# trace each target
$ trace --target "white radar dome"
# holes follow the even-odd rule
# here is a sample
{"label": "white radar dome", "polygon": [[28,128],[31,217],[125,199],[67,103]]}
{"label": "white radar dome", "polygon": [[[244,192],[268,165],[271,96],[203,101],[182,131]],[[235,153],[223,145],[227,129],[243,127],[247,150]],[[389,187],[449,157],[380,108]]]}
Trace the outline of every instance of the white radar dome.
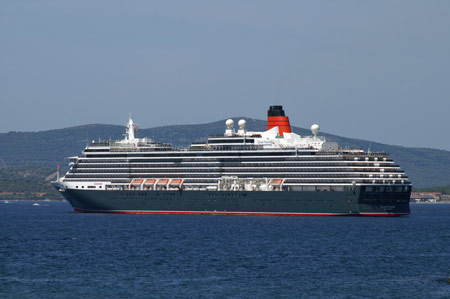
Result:
{"label": "white radar dome", "polygon": [[311,130],[314,135],[317,135],[320,131],[320,126],[318,124],[314,124],[311,126]]}
{"label": "white radar dome", "polygon": [[239,120],[238,124],[239,128],[245,128],[246,124],[246,121],[244,119],[240,119],[242,120]]}
{"label": "white radar dome", "polygon": [[228,119],[227,121],[226,119],[226,126],[228,129],[232,129],[234,125],[234,121],[232,119]]}

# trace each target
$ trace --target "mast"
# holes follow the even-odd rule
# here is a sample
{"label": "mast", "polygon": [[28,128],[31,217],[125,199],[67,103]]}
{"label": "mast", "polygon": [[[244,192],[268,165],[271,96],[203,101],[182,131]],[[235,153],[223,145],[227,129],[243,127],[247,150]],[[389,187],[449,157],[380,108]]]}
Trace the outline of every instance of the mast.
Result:
{"label": "mast", "polygon": [[135,127],[135,125],[133,121],[130,112],[128,124],[126,126],[126,139],[129,141],[134,141],[135,137],[134,133]]}

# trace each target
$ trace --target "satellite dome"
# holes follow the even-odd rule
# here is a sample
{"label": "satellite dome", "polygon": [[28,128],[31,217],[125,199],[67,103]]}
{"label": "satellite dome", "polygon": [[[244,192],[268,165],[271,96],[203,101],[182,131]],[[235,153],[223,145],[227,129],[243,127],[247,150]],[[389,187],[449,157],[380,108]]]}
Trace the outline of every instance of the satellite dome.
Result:
{"label": "satellite dome", "polygon": [[232,119],[228,119],[227,121],[226,119],[226,126],[228,129],[232,129],[234,125],[234,121]]}
{"label": "satellite dome", "polygon": [[239,128],[245,128],[246,124],[246,121],[244,119],[240,119],[242,120],[239,120],[238,124]]}
{"label": "satellite dome", "polygon": [[318,134],[320,130],[320,126],[318,124],[314,124],[311,126],[311,130],[314,135],[317,135]]}

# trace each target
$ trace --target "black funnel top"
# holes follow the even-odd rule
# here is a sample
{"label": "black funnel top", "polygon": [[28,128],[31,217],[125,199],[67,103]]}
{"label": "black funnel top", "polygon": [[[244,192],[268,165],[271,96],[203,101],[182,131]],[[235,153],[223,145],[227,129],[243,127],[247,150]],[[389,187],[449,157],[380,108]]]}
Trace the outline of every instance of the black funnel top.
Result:
{"label": "black funnel top", "polygon": [[269,110],[268,111],[268,116],[285,116],[284,110],[283,109],[281,105],[279,106],[270,106]]}

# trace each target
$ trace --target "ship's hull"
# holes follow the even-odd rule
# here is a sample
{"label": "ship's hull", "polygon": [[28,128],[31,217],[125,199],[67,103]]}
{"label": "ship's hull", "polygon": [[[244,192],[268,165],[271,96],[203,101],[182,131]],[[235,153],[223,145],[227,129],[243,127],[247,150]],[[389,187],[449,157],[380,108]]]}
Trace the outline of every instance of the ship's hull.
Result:
{"label": "ship's hull", "polygon": [[182,190],[172,191],[122,190],[113,191],[99,190],[85,190],[67,189],[60,193],[69,201],[76,212],[130,213],[167,214],[221,214],[244,215],[315,215],[320,216],[343,215],[388,216],[394,216],[409,215],[409,192],[386,194],[366,194],[362,188],[356,188],[352,191],[329,192],[281,191],[186,191]]}

